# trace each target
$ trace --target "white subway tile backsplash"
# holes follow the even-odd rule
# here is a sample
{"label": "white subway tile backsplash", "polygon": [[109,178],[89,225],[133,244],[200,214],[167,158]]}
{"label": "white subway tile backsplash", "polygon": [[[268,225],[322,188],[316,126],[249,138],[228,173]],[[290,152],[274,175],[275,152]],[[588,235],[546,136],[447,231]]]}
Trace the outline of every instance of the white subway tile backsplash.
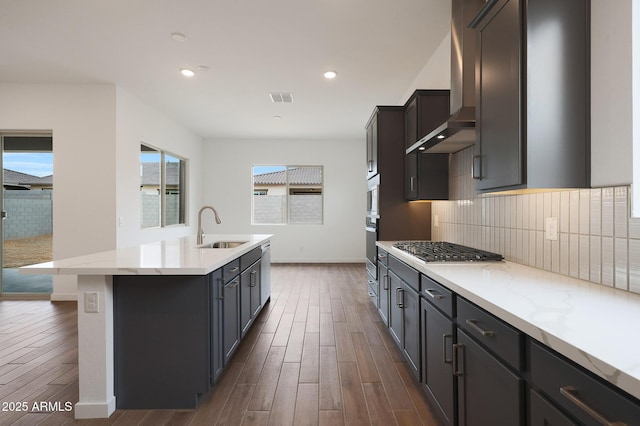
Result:
{"label": "white subway tile backsplash", "polygon": [[[439,227],[432,227],[432,238],[463,244],[500,253],[508,260],[605,285],[640,293],[640,219],[629,219],[629,190],[627,186],[503,195],[477,195],[474,188],[475,184],[469,173],[473,149],[468,149],[451,156],[450,197],[453,201],[438,201],[432,203],[432,213],[439,216]],[[544,223],[546,217],[558,218],[558,240],[545,240]]]}

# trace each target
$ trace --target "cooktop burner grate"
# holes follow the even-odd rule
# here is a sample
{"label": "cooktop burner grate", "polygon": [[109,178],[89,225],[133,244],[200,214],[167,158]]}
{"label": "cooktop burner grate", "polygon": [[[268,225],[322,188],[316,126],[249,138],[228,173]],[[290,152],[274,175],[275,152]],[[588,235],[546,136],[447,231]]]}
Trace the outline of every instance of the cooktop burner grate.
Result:
{"label": "cooktop burner grate", "polygon": [[393,244],[393,246],[418,258],[426,262],[472,262],[495,261],[502,261],[503,257],[499,254],[447,242],[429,241],[404,241]]}

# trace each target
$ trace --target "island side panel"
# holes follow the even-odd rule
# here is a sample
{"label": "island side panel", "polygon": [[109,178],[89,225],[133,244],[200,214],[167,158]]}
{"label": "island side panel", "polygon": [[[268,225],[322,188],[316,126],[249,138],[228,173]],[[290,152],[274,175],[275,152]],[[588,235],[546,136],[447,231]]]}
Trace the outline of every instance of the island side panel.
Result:
{"label": "island side panel", "polygon": [[[79,375],[79,401],[75,407],[75,419],[100,418],[107,418],[115,411],[116,403],[114,393],[113,306],[113,278],[109,275],[96,275],[92,276],[80,275],[78,279],[78,353]],[[85,297],[87,293],[97,293],[97,312],[86,312]]]}

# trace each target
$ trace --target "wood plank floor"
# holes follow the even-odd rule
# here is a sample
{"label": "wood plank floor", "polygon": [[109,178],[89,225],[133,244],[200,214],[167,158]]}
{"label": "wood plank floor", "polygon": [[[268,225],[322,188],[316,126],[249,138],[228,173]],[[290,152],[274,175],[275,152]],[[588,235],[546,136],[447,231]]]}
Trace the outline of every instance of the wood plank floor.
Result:
{"label": "wood plank floor", "polygon": [[[363,265],[341,264],[273,265],[272,270],[272,297],[245,338],[219,382],[197,410],[118,410],[107,420],[74,420],[72,411],[64,411],[66,402],[76,403],[78,399],[76,304],[41,301],[0,301],[0,409],[12,411],[0,411],[0,425],[220,425],[435,425],[424,395],[380,319],[365,290],[366,271]],[[52,402],[48,412],[33,411],[33,403]],[[27,412],[17,411],[9,403],[27,402]]]}

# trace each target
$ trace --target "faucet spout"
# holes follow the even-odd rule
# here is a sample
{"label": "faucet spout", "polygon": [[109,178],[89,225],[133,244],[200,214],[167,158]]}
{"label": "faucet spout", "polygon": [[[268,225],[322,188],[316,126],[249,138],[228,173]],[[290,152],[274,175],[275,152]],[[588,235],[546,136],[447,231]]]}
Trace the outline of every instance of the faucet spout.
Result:
{"label": "faucet spout", "polygon": [[220,225],[221,221],[220,218],[215,208],[211,206],[205,206],[200,209],[198,213],[197,236],[197,244],[199,245],[203,243],[204,236],[204,232],[202,226],[202,215],[204,211],[208,209],[213,211],[215,218],[216,223]]}

